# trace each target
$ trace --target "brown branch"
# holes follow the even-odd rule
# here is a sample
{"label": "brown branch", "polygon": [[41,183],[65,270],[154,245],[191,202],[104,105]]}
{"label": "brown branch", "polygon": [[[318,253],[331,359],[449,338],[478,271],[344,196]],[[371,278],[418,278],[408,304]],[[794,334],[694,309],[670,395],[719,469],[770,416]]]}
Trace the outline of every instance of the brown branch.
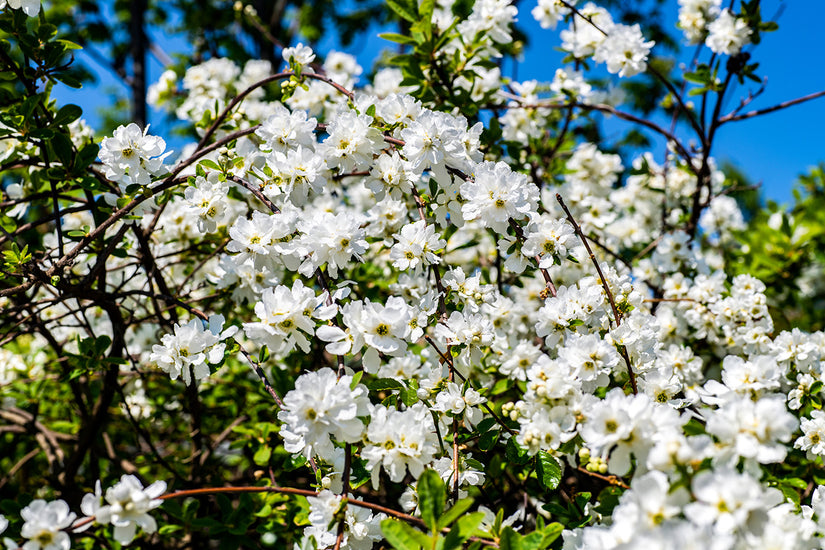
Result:
{"label": "brown branch", "polygon": [[[612,309],[617,327],[621,325],[622,316],[615,303],[615,300],[598,262],[585,236],[569,210],[560,194],[556,193],[556,198],[567,216],[568,221],[573,225],[574,230],[583,243],[590,258],[596,269],[602,285]],[[632,390],[634,394],[638,393],[635,375],[631,364],[630,359],[624,346],[620,346],[620,353],[625,361]]]}
{"label": "brown branch", "polygon": [[825,96],[825,90],[817,92],[778,104],[770,107],[752,111],[739,115],[730,114],[720,118],[718,122],[720,126],[725,123],[734,121],[743,120],[770,113]]}

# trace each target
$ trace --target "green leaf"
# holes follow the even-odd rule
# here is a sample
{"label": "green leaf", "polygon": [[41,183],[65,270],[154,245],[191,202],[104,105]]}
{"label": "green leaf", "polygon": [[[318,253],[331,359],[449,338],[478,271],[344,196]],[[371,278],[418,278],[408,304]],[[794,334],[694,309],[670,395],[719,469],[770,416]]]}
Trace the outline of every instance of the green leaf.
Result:
{"label": "green leaf", "polygon": [[708,73],[704,72],[686,72],[683,76],[685,80],[696,83],[701,84],[706,84],[708,80]]}
{"label": "green leaf", "polygon": [[461,517],[450,530],[444,540],[443,546],[443,550],[452,550],[461,547],[466,540],[474,533],[480,524],[484,517],[484,512],[476,512],[471,514]]}
{"label": "green leaf", "polygon": [[398,15],[402,18],[411,23],[415,23],[418,19],[417,14],[417,9],[415,5],[411,6],[408,2],[401,0],[386,0],[388,6]]}
{"label": "green leaf", "polygon": [[439,474],[435,470],[428,469],[423,472],[419,479],[417,484],[419,507],[422,519],[427,527],[434,532],[438,530],[439,526],[439,521],[443,513],[446,499],[446,492],[445,485]]}
{"label": "green leaf", "polygon": [[168,524],[162,526],[158,529],[158,533],[161,537],[173,534],[182,531],[183,527],[179,525]]}
{"label": "green leaf", "polygon": [[530,458],[525,449],[521,447],[516,443],[515,438],[511,437],[507,442],[505,450],[507,459],[511,462],[520,465],[526,464]]}
{"label": "green leaf", "polygon": [[64,166],[72,166],[73,160],[73,146],[71,141],[68,136],[60,132],[56,132],[50,141],[51,146],[59,159]]}
{"label": "green leaf", "polygon": [[499,543],[500,550],[526,550],[527,547],[522,544],[523,537],[508,526],[505,526],[501,532]]}
{"label": "green leaf", "polygon": [[266,446],[262,446],[254,453],[253,460],[257,466],[264,466],[268,464],[271,457],[272,451],[270,447]]}
{"label": "green leaf", "polygon": [[74,161],[74,166],[75,170],[86,168],[95,160],[98,154],[99,148],[97,144],[92,143],[83,147],[75,158]]}
{"label": "green leaf", "polygon": [[411,37],[404,35],[396,33],[380,33],[377,37],[396,43],[413,45],[417,42]]}
{"label": "green leaf", "polygon": [[62,106],[55,116],[52,122],[52,125],[57,126],[69,124],[82,116],[82,110],[79,106],[72,104]]}
{"label": "green leaf", "polygon": [[[97,337],[94,343],[94,351],[96,356],[102,356],[108,348],[112,342],[110,337],[106,335],[101,336]],[[84,228],[88,230],[88,227]]]}
{"label": "green leaf", "polygon": [[81,46],[71,41],[63,39],[60,39],[56,41],[56,42],[63,45],[66,50],[76,50],[83,49]]}
{"label": "green leaf", "polygon": [[368,385],[369,390],[374,391],[401,390],[405,389],[405,386],[401,383],[393,379],[385,378],[380,378],[370,382]]}
{"label": "green leaf", "polygon": [[418,550],[429,547],[431,542],[429,537],[407,524],[395,519],[384,519],[381,524],[382,532],[387,541],[395,548],[399,550]]}
{"label": "green leaf", "polygon": [[483,433],[480,437],[478,441],[478,446],[480,450],[484,451],[488,451],[494,447],[498,440],[500,436],[500,432],[495,430],[491,430]]}
{"label": "green leaf", "polygon": [[353,375],[352,380],[350,384],[350,389],[353,390],[357,387],[363,377],[364,371],[358,371]]}
{"label": "green leaf", "polygon": [[451,508],[442,515],[439,521],[439,524],[441,528],[448,526],[464,513],[472,506],[474,502],[472,498],[466,498],[460,500]]}
{"label": "green leaf", "polygon": [[404,404],[408,407],[412,406],[419,401],[417,389],[412,387],[406,390],[402,390],[400,396]]}
{"label": "green leaf", "polygon": [[435,11],[435,0],[422,0],[418,7],[418,11],[419,21],[422,21],[428,25],[432,26],[433,15],[433,11]]}
{"label": "green leaf", "polygon": [[200,165],[213,170],[221,171],[221,167],[215,162],[209,159],[205,159],[200,161]]}
{"label": "green leaf", "polygon": [[78,79],[65,71],[60,73],[55,73],[54,78],[70,87],[78,89],[82,87],[82,82]]}
{"label": "green leaf", "polygon": [[561,464],[551,455],[544,451],[540,451],[536,456],[536,471],[540,485],[544,489],[548,491],[556,490],[561,480],[562,472]]}

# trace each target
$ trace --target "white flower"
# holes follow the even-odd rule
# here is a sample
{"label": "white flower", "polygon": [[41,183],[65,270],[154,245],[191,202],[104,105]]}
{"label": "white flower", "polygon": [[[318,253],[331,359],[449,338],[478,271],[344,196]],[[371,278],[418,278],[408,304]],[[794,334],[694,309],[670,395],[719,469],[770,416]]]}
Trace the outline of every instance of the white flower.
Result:
{"label": "white flower", "polygon": [[605,62],[610,73],[617,74],[621,77],[630,77],[642,72],[647,68],[646,60],[654,41],[645,41],[638,24],[631,26],[618,24],[610,28],[607,36],[596,48],[592,59],[598,62]]}
{"label": "white flower", "polygon": [[186,210],[196,216],[198,221],[198,229],[203,232],[210,233],[217,231],[218,227],[227,223],[233,214],[228,197],[228,186],[225,181],[220,181],[218,172],[210,171],[206,178],[199,176],[195,177],[194,185],[186,188],[184,193]]}
{"label": "white flower", "polygon": [[665,472],[653,471],[633,480],[632,489],[624,493],[620,498],[619,505],[615,510],[613,516],[617,524],[637,529],[655,529],[663,522],[680,514],[682,506],[688,502],[690,497],[686,489],[681,487],[672,491]]}
{"label": "white flower", "polygon": [[368,245],[365,239],[365,231],[361,226],[361,215],[357,215],[351,212],[343,211],[336,214],[324,211],[303,219],[299,223],[299,230],[304,234],[300,237],[298,245],[300,250],[306,257],[299,269],[300,273],[307,276],[311,275],[319,267],[326,263],[328,272],[331,277],[337,277],[338,270],[346,267],[353,257],[362,262],[361,254],[367,251]]}
{"label": "white flower", "polygon": [[34,501],[20,511],[21,517],[25,522],[21,530],[21,536],[30,540],[21,546],[23,550],[68,550],[71,545],[70,536],[63,530],[70,527],[77,515],[71,512],[66,502],[59,500],[49,502],[39,499]]}
{"label": "white flower", "polygon": [[363,71],[362,67],[358,64],[355,57],[347,53],[331,50],[326,57],[323,66],[325,72],[329,78],[348,88],[352,88],[356,79]]}
{"label": "white flower", "polygon": [[360,440],[364,431],[364,425],[358,417],[368,415],[369,400],[366,387],[360,384],[351,389],[352,377],[347,374],[339,379],[331,368],[322,368],[321,370],[304,374],[298,378],[294,389],[287,393],[283,399],[284,407],[278,414],[278,419],[285,423],[280,432],[284,440],[284,447],[289,452],[302,454],[309,459],[316,454],[327,461],[333,457],[334,446],[331,437],[340,442],[354,443]]}
{"label": "white flower", "polygon": [[280,103],[274,103],[272,107],[275,113],[268,117],[254,133],[265,141],[265,146],[261,150],[285,153],[289,150],[301,146],[313,150],[316,144],[314,133],[318,121],[314,118],[308,118],[306,112],[301,110],[291,112]]}
{"label": "white flower", "polygon": [[157,82],[149,86],[147,92],[147,103],[155,107],[166,107],[170,102],[173,97],[176,87],[178,78],[176,73],[172,70],[165,70],[161,75]]}
{"label": "white flower", "polygon": [[756,480],[748,474],[740,474],[732,469],[723,468],[712,471],[703,471],[694,477],[692,484],[692,491],[696,501],[686,505],[684,511],[687,518],[698,525],[714,525],[716,531],[721,534],[731,533],[751,522],[757,525],[766,519],[765,515],[767,510],[783,501],[782,493],[776,488],[766,489]]}
{"label": "white flower", "polygon": [[282,54],[283,59],[291,66],[295,65],[302,66],[309,64],[315,59],[315,55],[310,47],[299,42],[296,46],[283,49]]}
{"label": "white flower", "polygon": [[535,223],[531,223],[528,227],[525,241],[522,247],[522,254],[529,256],[540,256],[539,268],[549,268],[557,261],[563,260],[567,257],[569,249],[575,245],[576,239],[573,227],[565,219],[552,219],[544,217]]}
{"label": "white flower", "polygon": [[568,29],[560,33],[563,49],[570,52],[577,58],[583,58],[593,55],[596,48],[605,38],[604,32],[609,32],[610,27],[614,24],[610,15],[605,9],[597,6],[591,2],[579,9],[579,13],[587,19],[576,16]]}
{"label": "white flower", "polygon": [[[265,289],[261,296],[261,300],[255,305],[255,313],[260,321],[243,324],[246,336],[260,345],[266,345],[273,352],[284,355],[290,352],[297,346],[307,354],[310,348],[308,336],[314,336],[315,322],[311,317],[316,316],[315,310],[320,301],[312,289],[304,286],[303,282],[298,278],[291,288],[282,285]],[[325,308],[324,313],[330,313]]]}
{"label": "white flower", "polygon": [[360,456],[367,461],[366,467],[371,474],[373,488],[379,488],[379,476],[382,466],[394,483],[402,481],[408,468],[411,475],[415,478],[419,477],[438,449],[438,440],[430,411],[420,401],[405,411],[390,410],[381,405],[374,406],[370,414],[371,418],[367,433],[367,442]]}
{"label": "white flower", "polygon": [[[565,15],[569,13],[569,8],[563,4],[558,0],[538,0],[537,4],[531,12],[532,15],[543,29],[555,29],[558,23]],[[577,0],[571,0],[566,4],[575,5]]]}
{"label": "white flower", "polygon": [[329,136],[319,147],[319,153],[323,154],[327,161],[327,165],[332,169],[339,168],[341,172],[348,172],[368,168],[372,162],[375,155],[379,153],[384,143],[381,133],[378,129],[371,127],[373,120],[371,116],[364,114],[357,114],[353,111],[347,110],[340,113],[329,122],[326,130]]}
{"label": "white flower", "polygon": [[97,482],[95,494],[89,494],[85,495],[81,504],[82,511],[89,516],[95,516],[97,522],[104,524],[110,523],[115,526],[114,533],[114,539],[124,545],[128,545],[135,538],[137,526],[149,535],[157,530],[156,520],[147,513],[161,505],[162,501],[157,498],[166,491],[166,483],[162,481],[157,481],[144,489],[138,478],[132,475],[123,475],[120,481],[106,491],[105,496],[101,496],[100,481]]}
{"label": "white flower", "polygon": [[491,228],[501,234],[506,233],[509,219],[520,220],[536,211],[539,195],[537,186],[528,180],[524,174],[513,172],[505,162],[486,162],[476,167],[473,180],[466,181],[460,186],[461,194],[467,201],[461,208],[465,220],[479,220],[483,226]]}
{"label": "white flower", "polygon": [[470,38],[481,32],[494,42],[502,44],[511,42],[510,26],[515,20],[518,10],[516,6],[511,4],[508,0],[479,0],[473,4],[473,10],[467,19],[458,25],[460,35]]}
{"label": "white flower", "polygon": [[783,461],[788,449],[782,442],[788,442],[799,425],[797,418],[786,410],[784,397],[775,396],[762,398],[755,402],[747,397],[731,401],[710,414],[706,428],[708,433],[715,436],[723,443],[731,446],[730,451],[737,456],[752,458],[763,464],[779,462]]}
{"label": "white flower", "polygon": [[167,334],[162,337],[160,345],[154,345],[149,360],[156,364],[174,380],[180,376],[187,385],[192,383],[192,375],[196,381],[206,378],[210,373],[208,364],[215,364],[220,362],[224,357],[225,345],[221,341],[232,336],[237,331],[237,327],[230,327],[221,333],[224,321],[223,315],[214,315],[209,318],[208,328],[201,319],[194,319],[185,325],[174,325],[174,334]]}
{"label": "white flower", "polygon": [[40,0],[0,0],[0,9],[4,9],[6,5],[13,9],[22,9],[27,16],[32,17],[39,14],[41,4]]}
{"label": "white flower", "polygon": [[423,219],[413,223],[405,225],[395,237],[398,242],[391,247],[390,258],[393,262],[393,266],[401,270],[414,269],[440,263],[441,259],[434,252],[445,247],[447,242],[435,233],[435,227],[427,224]]}
{"label": "white flower", "polygon": [[401,200],[405,194],[411,191],[415,176],[409,168],[408,163],[400,157],[397,151],[393,151],[391,155],[383,153],[376,159],[370,171],[370,177],[365,184],[374,192],[377,200],[382,200],[388,192],[393,199]]}
{"label": "white flower", "polygon": [[810,419],[804,418],[801,421],[801,429],[804,435],[798,438],[793,446],[807,452],[809,456],[816,455],[825,455],[825,413],[821,410],[812,410]]}
{"label": "white flower", "polygon": [[686,37],[690,43],[695,44],[702,42],[706,35],[708,23],[713,20],[718,16],[721,4],[721,0],[679,0],[680,9],[678,26],[684,31]]}
{"label": "white flower", "polygon": [[708,27],[709,34],[705,42],[708,47],[715,53],[720,54],[734,55],[738,53],[743,46],[750,43],[751,30],[745,21],[733,15],[729,9],[724,9],[716,20],[711,23]]}
{"label": "white flower", "polygon": [[[315,539],[315,547],[320,548],[332,547],[335,543],[337,538],[337,523],[334,516],[341,506],[341,497],[328,490],[323,490],[315,497],[307,497],[310,507],[308,517],[310,524],[304,531],[305,537],[311,537]],[[382,513],[373,515],[371,511],[365,508],[350,505],[345,508],[344,512],[345,526],[341,548],[351,550],[371,550],[377,542],[383,539],[380,523],[387,516]]]}
{"label": "white flower", "polygon": [[119,126],[114,132],[111,138],[107,137],[102,140],[99,155],[101,161],[104,165],[106,176],[121,185],[123,191],[130,184],[150,185],[152,177],[164,175],[167,170],[163,163],[165,158],[172,152],[164,152],[166,145],[163,139],[157,136],[148,135],[148,125],[142,132],[136,123],[131,123],[127,126]]}
{"label": "white flower", "polygon": [[482,412],[473,406],[486,402],[486,398],[482,397],[477,391],[470,387],[463,391],[461,386],[453,382],[448,382],[447,387],[436,395],[436,401],[430,410],[446,413],[451,413],[454,417],[464,413],[464,418],[466,426],[470,429],[482,419]]}
{"label": "white flower", "polygon": [[317,334],[320,339],[328,343],[325,349],[332,354],[357,353],[365,344],[370,347],[363,355],[363,366],[365,371],[375,373],[380,365],[378,352],[396,356],[402,355],[407,348],[405,339],[409,337],[412,329],[413,313],[409,305],[400,297],[390,296],[384,305],[366,300],[347,303],[341,310],[347,332],[336,326],[325,325],[318,328]]}
{"label": "white flower", "polygon": [[[299,145],[294,149],[287,149],[285,153],[273,152],[267,159],[267,166],[271,169],[273,176],[273,183],[277,183],[278,194],[284,193],[295,206],[303,206],[307,201],[310,189],[317,194],[322,193],[326,184],[325,172],[327,168],[322,157],[309,148]],[[267,185],[266,192],[270,195],[274,186]]]}

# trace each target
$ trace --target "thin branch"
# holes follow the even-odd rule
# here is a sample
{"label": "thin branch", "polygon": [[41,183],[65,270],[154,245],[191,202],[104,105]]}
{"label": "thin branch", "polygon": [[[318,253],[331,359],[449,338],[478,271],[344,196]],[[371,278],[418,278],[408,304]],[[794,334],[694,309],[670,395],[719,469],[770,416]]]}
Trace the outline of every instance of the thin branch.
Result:
{"label": "thin branch", "polygon": [[[568,221],[572,224],[576,233],[582,241],[589,256],[596,269],[602,285],[612,309],[617,327],[621,325],[622,316],[617,307],[612,293],[596,258],[590,247],[586,237],[572,215],[559,193],[556,193],[556,198],[567,216]],[[628,355],[624,346],[621,346],[620,353],[625,361],[632,390],[634,394],[638,393],[635,375]]]}
{"label": "thin branch", "polygon": [[825,89],[824,90],[791,100],[769,107],[752,111],[739,115],[730,114],[720,118],[719,123],[720,126],[725,123],[735,121],[747,119],[773,112],[806,102],[815,99],[825,96]]}

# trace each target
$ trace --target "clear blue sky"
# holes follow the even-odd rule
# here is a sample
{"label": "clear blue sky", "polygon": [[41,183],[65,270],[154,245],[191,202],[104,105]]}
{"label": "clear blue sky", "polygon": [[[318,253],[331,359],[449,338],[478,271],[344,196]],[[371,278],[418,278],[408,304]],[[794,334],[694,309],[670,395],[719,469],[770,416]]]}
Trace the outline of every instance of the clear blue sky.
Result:
{"label": "clear blue sky", "polygon": [[[765,197],[781,202],[790,202],[791,188],[796,176],[825,159],[825,140],[822,129],[825,118],[825,97],[786,110],[724,126],[718,134],[713,153],[719,160],[729,160],[745,171],[753,182],[761,183]],[[761,45],[750,50],[754,61],[760,62],[759,75],[768,77],[767,89],[746,110],[763,108],[803,95],[825,89],[825,41],[819,26],[825,19],[825,0],[763,0],[763,17],[768,18],[784,7],[779,19],[780,28],[778,32],[764,34]],[[531,35],[531,42],[518,69],[518,79],[550,80],[562,57],[555,49],[560,43],[558,31],[542,30],[529,14],[534,4],[533,0],[520,2],[519,24]],[[120,87],[122,94],[126,90],[114,77],[101,69],[101,82],[96,89],[87,87],[79,91],[57,90],[55,94],[61,104],[71,102],[82,106],[87,119],[94,125],[98,119],[94,113],[101,100],[100,89]],[[358,60],[367,70],[378,51],[391,45],[373,35],[356,43]],[[188,46],[185,41],[167,36],[162,44],[166,51],[185,51]],[[756,83],[749,83],[744,87],[737,87],[730,96],[728,109],[738,104],[739,99],[747,95],[748,87],[756,90]],[[155,81],[163,68],[151,57],[149,71],[150,81]],[[323,52],[336,46],[335,38],[328,38],[319,49]],[[675,21],[677,9],[677,0],[673,0],[667,16]],[[156,128],[162,126],[159,113],[151,116]],[[80,57],[91,66],[100,69],[90,58],[81,53]],[[376,35],[381,29],[372,29]]]}

